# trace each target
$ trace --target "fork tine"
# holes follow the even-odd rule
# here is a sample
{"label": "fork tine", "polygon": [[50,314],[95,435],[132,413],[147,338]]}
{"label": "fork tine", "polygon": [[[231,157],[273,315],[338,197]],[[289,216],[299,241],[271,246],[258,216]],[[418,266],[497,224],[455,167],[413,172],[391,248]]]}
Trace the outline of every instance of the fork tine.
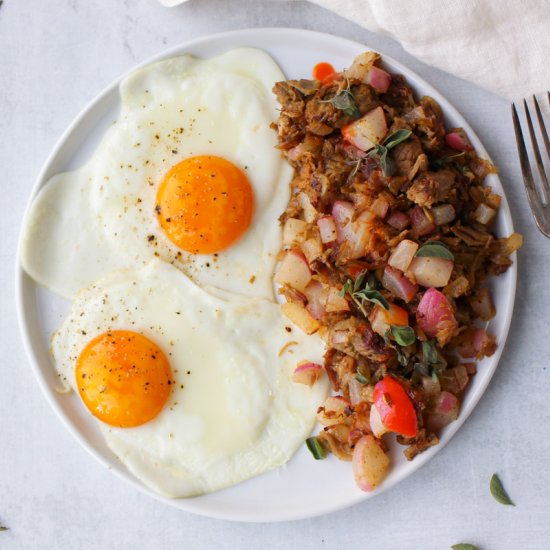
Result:
{"label": "fork tine", "polygon": [[542,202],[545,207],[548,203],[548,192],[550,188],[541,156],[529,110],[525,98],[523,101],[532,147],[541,180]]}
{"label": "fork tine", "polygon": [[[548,157],[550,158],[550,142],[548,134],[545,125],[537,99],[535,95],[533,95],[533,99],[538,122],[540,130],[543,140],[547,153]],[[550,102],[550,93],[548,93],[549,104]]]}
{"label": "fork tine", "polygon": [[539,210],[538,209],[539,202],[537,192],[535,188],[533,177],[523,135],[516,108],[514,103],[511,104],[512,116],[521,169],[525,187],[531,208]]}

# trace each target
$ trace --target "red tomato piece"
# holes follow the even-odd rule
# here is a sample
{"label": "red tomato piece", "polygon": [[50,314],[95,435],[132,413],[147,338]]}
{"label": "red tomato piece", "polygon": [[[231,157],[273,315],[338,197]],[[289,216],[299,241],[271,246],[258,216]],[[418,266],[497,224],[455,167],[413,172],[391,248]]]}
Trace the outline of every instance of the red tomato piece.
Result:
{"label": "red tomato piece", "polygon": [[326,62],[319,62],[313,69],[312,74],[314,80],[324,81],[330,79],[334,79],[337,74],[335,70],[331,64]]}
{"label": "red tomato piece", "polygon": [[382,308],[379,308],[383,316],[385,321],[390,325],[401,326],[408,326],[408,313],[405,309],[395,304],[391,303],[389,305],[389,311]]}
{"label": "red tomato piece", "polygon": [[415,437],[417,433],[417,418],[415,409],[411,400],[402,385],[392,377],[387,375],[374,386],[374,406],[376,407],[385,426],[390,430],[406,437]]}

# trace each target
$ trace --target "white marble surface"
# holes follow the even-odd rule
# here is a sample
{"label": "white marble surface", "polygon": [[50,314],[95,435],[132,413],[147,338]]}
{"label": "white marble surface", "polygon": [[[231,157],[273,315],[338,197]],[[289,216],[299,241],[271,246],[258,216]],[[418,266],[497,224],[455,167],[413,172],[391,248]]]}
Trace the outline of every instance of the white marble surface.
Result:
{"label": "white marble surface", "polygon": [[[0,533],[1,549],[119,549],[188,548],[199,549],[272,548],[283,549],[346,548],[381,549],[445,549],[458,542],[471,542],[486,550],[550,548],[550,467],[549,409],[550,373],[549,285],[550,243],[535,230],[523,193],[507,102],[468,83],[431,68],[408,56],[396,42],[369,32],[311,4],[246,0],[194,0],[170,11],[153,0],[97,1],[81,0],[5,0],[0,9],[0,208],[0,357],[0,522],[11,529]],[[162,505],[113,477],[76,443],[53,414],[35,382],[19,337],[13,295],[15,249],[23,210],[36,174],[61,132],[91,98],[118,75],[150,55],[189,39],[218,31],[259,26],[288,26],[320,30],[362,41],[410,66],[447,96],[475,128],[501,170],[517,228],[526,238],[519,260],[519,286],[511,334],[496,375],[481,403],[454,439],[433,461],[395,488],[363,504],[321,518],[281,524],[228,523],[190,515]],[[516,508],[500,506],[489,496],[488,483],[492,472],[497,471],[517,504]]]}

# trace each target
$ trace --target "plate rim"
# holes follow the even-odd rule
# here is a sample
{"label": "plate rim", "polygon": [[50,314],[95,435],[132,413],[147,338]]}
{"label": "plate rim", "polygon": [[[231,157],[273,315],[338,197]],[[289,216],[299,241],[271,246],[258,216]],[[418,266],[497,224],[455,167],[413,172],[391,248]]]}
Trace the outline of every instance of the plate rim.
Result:
{"label": "plate rim", "polygon": [[[204,35],[164,49],[136,64],[113,80],[91,99],[78,113],[61,134],[46,158],[34,182],[26,204],[18,236],[15,263],[15,297],[18,327],[29,363],[44,396],[61,422],[81,446],[108,470],[143,493],[175,508],[196,514],[217,519],[247,522],[274,522],[298,520],[321,516],[349,507],[378,495],[395,486],[418,470],[440,452],[466,422],[485,392],[497,368],[508,338],[515,302],[518,266],[516,252],[512,256],[513,263],[506,273],[510,290],[505,297],[502,328],[498,348],[493,356],[490,371],[475,389],[475,395],[470,397],[467,410],[461,410],[458,420],[448,426],[439,444],[416,457],[411,470],[404,470],[394,477],[391,483],[386,483],[372,493],[360,493],[343,503],[329,505],[297,515],[282,511],[277,516],[260,514],[252,517],[231,513],[210,513],[184,505],[194,499],[170,499],[157,494],[127,472],[113,469],[107,461],[79,431],[54,399],[54,389],[50,387],[40,366],[40,362],[35,352],[28,325],[28,313],[25,309],[25,285],[27,276],[21,265],[22,230],[31,205],[40,189],[44,185],[49,169],[71,136],[92,110],[116,90],[123,79],[138,69],[166,58],[191,52],[193,48],[233,38],[264,37],[266,32],[280,37],[289,36],[296,38],[306,36],[326,42],[329,48],[331,42],[341,47],[353,49],[370,49],[370,45],[332,34],[314,30],[286,27],[256,27],[232,30]],[[427,89],[433,91],[444,112],[461,121],[476,149],[485,159],[492,160],[471,125],[436,87],[390,55],[380,52],[384,60],[388,60],[392,67],[406,75],[411,75]],[[499,176],[495,175],[503,191],[503,203],[499,211],[506,233],[514,232],[513,221],[507,198]]]}

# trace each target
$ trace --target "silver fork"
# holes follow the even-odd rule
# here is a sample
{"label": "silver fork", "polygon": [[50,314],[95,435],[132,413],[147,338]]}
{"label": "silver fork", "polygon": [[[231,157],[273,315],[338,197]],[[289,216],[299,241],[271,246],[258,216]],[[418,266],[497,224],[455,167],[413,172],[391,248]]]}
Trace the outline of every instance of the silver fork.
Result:
{"label": "silver fork", "polygon": [[[539,145],[527,102],[524,98],[523,105],[532,147],[532,151],[538,170],[538,186],[534,178],[516,106],[512,103],[512,114],[520,163],[529,204],[539,230],[546,236],[550,238],[550,187]],[[541,111],[537,98],[533,95],[533,102],[541,137],[545,147],[547,156],[550,161],[550,142]],[[547,92],[547,98],[550,107],[550,92]]]}

